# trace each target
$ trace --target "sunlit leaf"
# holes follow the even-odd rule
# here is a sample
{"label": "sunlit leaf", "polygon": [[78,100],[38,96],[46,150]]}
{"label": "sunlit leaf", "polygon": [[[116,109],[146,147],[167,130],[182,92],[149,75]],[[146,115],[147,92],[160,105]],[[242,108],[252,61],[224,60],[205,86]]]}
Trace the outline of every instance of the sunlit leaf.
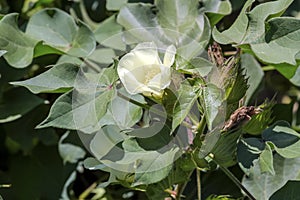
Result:
{"label": "sunlit leaf", "polygon": [[85,154],[86,154],[84,150],[80,147],[73,144],[67,143],[62,143],[64,139],[65,140],[68,137],[69,133],[70,132],[66,132],[60,139],[58,145],[58,147],[59,153],[62,159],[63,159],[63,163],[66,164],[67,162],[74,163],[75,163],[80,159],[84,158]]}
{"label": "sunlit leaf", "polygon": [[299,37],[300,31],[300,21],[299,19],[284,17],[276,18],[272,19],[268,22],[266,26],[268,27],[266,32],[259,38],[254,42],[251,43],[251,48],[257,57],[265,62],[278,64],[281,63],[287,63],[292,65],[296,65],[296,61],[295,57],[299,50],[300,41]]}
{"label": "sunlit leaf", "polygon": [[[125,44],[122,40],[122,26],[117,23],[116,21],[116,17],[117,16],[113,15],[112,16],[108,18],[98,25],[99,26],[95,29],[94,33],[96,41],[100,43],[101,45],[124,51],[126,48]],[[117,1],[112,1],[115,2]]]}
{"label": "sunlit leaf", "polygon": [[61,10],[53,8],[54,9],[45,9],[37,13],[31,17],[29,21],[26,29],[26,33],[37,40],[42,40],[45,44],[58,49],[64,52],[74,56],[81,57],[85,57],[91,53],[95,48],[96,43],[93,34],[89,28],[84,24],[80,22],[77,26],[73,18],[66,13]]}
{"label": "sunlit leaf", "polygon": [[195,93],[194,89],[195,90],[187,81],[182,83],[178,91],[178,94],[177,99],[174,105],[173,113],[172,130],[173,132],[177,127],[185,118],[187,116],[198,97],[200,92],[199,91],[201,90],[196,91]]}
{"label": "sunlit leaf", "polygon": [[206,12],[210,20],[212,26],[213,25],[214,25],[221,19],[226,15],[228,15],[230,14],[232,10],[230,1],[226,0],[225,1],[217,0],[205,0],[203,1],[204,7],[204,12]]}
{"label": "sunlit leaf", "polygon": [[107,0],[106,3],[106,8],[107,10],[111,10],[115,11],[120,9],[122,6],[126,4],[128,0],[117,0],[119,1],[113,0]]}
{"label": "sunlit leaf", "polygon": [[248,103],[252,96],[255,92],[261,82],[263,78],[264,74],[263,70],[262,70],[260,65],[255,59],[252,55],[248,54],[242,54],[241,57],[241,66],[245,73],[248,80],[248,82],[249,88],[247,89],[246,96],[246,102],[244,103]]}
{"label": "sunlit leaf", "polygon": [[215,26],[212,33],[213,34],[213,38],[219,43],[224,44],[234,43],[239,44],[245,36],[248,25],[248,18],[246,14],[246,11],[248,8],[255,0],[248,0],[245,4],[238,17],[229,29],[225,30],[221,34]]}
{"label": "sunlit leaf", "polygon": [[259,157],[259,161],[261,173],[268,172],[274,176],[275,174],[274,168],[273,165],[273,153],[271,148],[269,144],[267,143],[264,150],[261,153]]}
{"label": "sunlit leaf", "polygon": [[103,69],[102,73],[94,74],[81,74],[76,80],[77,82],[74,90],[66,93],[59,97],[53,105],[51,109],[48,117],[43,122],[39,124],[38,128],[48,127],[50,126],[68,129],[79,130],[89,133],[93,132],[101,128],[98,124],[99,120],[105,115],[107,108],[108,103],[112,100],[115,93],[114,88],[111,88],[116,79],[116,74],[115,69],[111,68]]}
{"label": "sunlit leaf", "polygon": [[40,93],[44,92],[51,93],[49,92],[58,93],[62,93],[67,91],[71,89],[74,85],[75,80],[78,72],[80,68],[76,65],[68,63],[64,63],[64,64],[55,65],[47,71],[39,75],[27,80],[23,81],[12,82],[12,84],[17,85],[23,86],[29,89],[31,92],[36,93]]}
{"label": "sunlit leaf", "polygon": [[18,28],[17,21],[18,14],[13,13],[5,16],[1,19],[0,24],[0,48],[6,52],[3,56],[10,65],[17,68],[23,68],[29,65],[32,61],[34,52],[34,48],[38,41],[32,38],[25,34]]}
{"label": "sunlit leaf", "polygon": [[259,163],[258,161],[254,161],[254,167],[251,169],[249,177],[244,177],[242,183],[247,189],[256,199],[267,200],[279,189],[283,186],[290,180],[294,180],[297,176],[299,172],[300,168],[299,169],[300,163],[300,158],[290,159],[284,159],[278,155],[274,155],[274,166],[275,176],[268,173],[261,174]]}

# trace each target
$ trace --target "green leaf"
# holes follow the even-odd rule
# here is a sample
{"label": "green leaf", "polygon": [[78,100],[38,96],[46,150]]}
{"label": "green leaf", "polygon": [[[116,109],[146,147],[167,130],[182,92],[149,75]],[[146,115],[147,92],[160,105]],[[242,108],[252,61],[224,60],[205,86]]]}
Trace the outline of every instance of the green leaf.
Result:
{"label": "green leaf", "polygon": [[[229,72],[229,75],[233,74],[233,78],[229,76],[225,78],[225,88],[226,94],[227,104],[235,104],[239,102],[245,95],[248,88],[247,80],[242,69],[239,67],[235,69],[233,67],[233,72]],[[229,79],[227,82],[226,78]],[[226,83],[229,82],[228,84]]]}
{"label": "green leaf", "polygon": [[294,102],[290,102],[290,104],[275,104],[272,110],[272,116],[274,119],[274,121],[278,121],[283,120],[291,124],[293,120],[293,112]]}
{"label": "green leaf", "polygon": [[199,57],[195,57],[190,60],[185,64],[177,66],[176,69],[182,71],[183,73],[192,74],[197,74],[203,77],[207,76],[212,69],[213,68],[213,64],[209,61],[203,58]]}
{"label": "green leaf", "polygon": [[[120,127],[122,129],[128,129],[135,125],[141,118],[143,113],[142,108],[116,95],[109,104],[108,107],[106,114],[101,118],[99,122],[99,126],[110,125],[116,125]],[[132,95],[128,94],[126,90],[123,88],[117,91],[126,97],[130,99],[134,100],[141,103],[146,103],[142,95]]]}
{"label": "green leaf", "polygon": [[182,82],[178,91],[177,99],[174,105],[173,114],[172,129],[172,133],[177,127],[177,126],[181,124],[181,123],[185,118],[187,116],[198,97],[200,92],[200,90],[199,90],[195,92],[194,90],[196,90],[187,82],[189,81],[184,81],[186,82]]}
{"label": "green leaf", "polygon": [[181,63],[183,63],[191,58],[200,54],[208,43],[210,36],[210,25],[206,16],[200,13],[197,9],[199,2],[195,0],[189,1],[177,0],[173,1],[163,0],[155,1],[158,11],[156,16],[153,12],[151,4],[128,4],[121,9],[118,15],[117,22],[123,26],[126,30],[124,39],[128,44],[151,41],[155,42],[160,48],[168,46],[171,44],[176,44],[177,48],[177,53],[182,59]]}
{"label": "green leaf", "polygon": [[212,26],[216,24],[219,21],[226,15],[228,15],[230,14],[232,10],[230,1],[228,0],[223,1],[219,0],[205,0],[202,2],[204,5],[205,11],[209,19]]}
{"label": "green leaf", "polygon": [[262,110],[261,112],[251,117],[251,120],[244,125],[243,127],[243,131],[249,134],[254,135],[260,135],[268,126],[273,120],[271,116],[272,114],[272,107],[273,107],[272,103],[267,102],[259,106]]}
{"label": "green leaf", "polygon": [[[44,130],[38,130],[34,128],[48,113],[49,109],[49,105],[41,105],[27,113],[22,117],[14,121],[8,123],[4,123],[3,125],[5,132],[9,134],[9,139],[19,146],[20,150],[22,150],[25,154],[29,154],[34,148],[40,142],[48,146],[54,145],[58,143],[58,137],[54,129],[50,128],[42,129]],[[22,127],[22,129],[19,128]]]}
{"label": "green leaf", "polygon": [[[288,7],[293,1],[294,0],[278,0],[276,1],[268,2],[258,5],[248,14],[249,20],[250,18],[247,31],[247,35],[245,36],[244,43],[252,43],[259,39],[261,37],[263,37],[265,30],[265,21],[275,17],[279,17]],[[281,32],[282,29],[278,31]]]}
{"label": "green leaf", "polygon": [[108,125],[99,130],[95,135],[91,141],[89,146],[94,157],[101,161],[101,159],[105,159],[105,156],[109,155],[108,153],[119,143],[123,141],[127,138],[126,134],[122,133],[120,128],[116,126]]}
{"label": "green leaf", "polygon": [[21,81],[11,82],[11,84],[23,86],[27,88],[32,92],[36,94],[37,93],[47,92],[46,93],[52,92],[57,93],[62,93],[67,91],[71,89],[74,85],[75,80],[78,72],[80,68],[76,65],[68,63],[62,63],[64,64],[59,64],[54,66],[47,71],[41,74],[30,79],[24,80],[26,81]]}
{"label": "green leaf", "polygon": [[279,121],[277,122],[267,129],[262,133],[262,137],[265,141],[269,141],[273,143],[276,147],[280,148],[284,148],[297,142],[300,140],[300,136],[297,132],[290,128],[288,123],[284,121]]}
{"label": "green leaf", "polygon": [[115,52],[112,49],[108,48],[101,48],[97,49],[91,54],[87,57],[87,61],[90,61],[95,63],[99,65],[102,64],[109,64],[113,63],[113,60],[116,56]]}
{"label": "green leaf", "polygon": [[232,166],[235,164],[236,164],[237,159],[236,158],[237,146],[237,142],[242,132],[243,131],[239,130],[235,132],[225,133],[221,134],[221,135],[218,141],[211,152],[214,156],[214,160],[215,160],[221,165],[227,167]]}
{"label": "green leaf", "polygon": [[300,141],[299,141],[295,143],[283,148],[277,148],[275,145],[275,151],[278,153],[282,156],[286,158],[295,158],[300,157]]}
{"label": "green leaf", "polygon": [[17,68],[23,68],[27,66],[31,63],[33,58],[34,48],[38,41],[33,39],[19,30],[17,23],[18,14],[12,13],[4,16],[0,22],[0,49],[7,51],[3,56],[10,65]]}
{"label": "green leaf", "polygon": [[195,0],[188,1],[180,0],[171,1],[165,0],[156,0],[156,5],[158,9],[159,10],[157,19],[159,23],[164,28],[172,30],[177,30],[180,32],[185,29],[190,29],[193,24],[193,20],[197,17],[198,13],[197,11],[198,7],[198,2]]}
{"label": "green leaf", "polygon": [[203,108],[207,124],[209,130],[211,130],[219,125],[225,121],[225,113],[224,96],[224,92],[219,88],[214,85],[209,83],[207,86],[203,87],[200,99],[201,103],[201,105]]}
{"label": "green leaf", "polygon": [[237,145],[237,157],[238,161],[244,168],[248,169],[253,165],[253,161],[259,157],[261,152],[264,150],[266,145],[265,144],[261,139],[255,138],[244,138],[240,140]]}
{"label": "green leaf", "polygon": [[297,69],[293,77],[290,79],[291,83],[292,83],[297,86],[300,86],[300,65],[298,65]]}
{"label": "green leaf", "polygon": [[268,172],[273,175],[275,175],[275,173],[273,165],[273,153],[271,148],[269,144],[267,143],[265,146],[265,148],[261,153],[259,157],[259,161],[261,173]]}
{"label": "green leaf", "polygon": [[262,37],[258,39],[250,44],[252,50],[259,59],[265,62],[278,64],[281,63],[287,63],[292,65],[296,65],[296,55],[299,51],[300,41],[299,37],[300,31],[300,21],[299,19],[284,17],[279,18],[275,18],[268,21],[267,25],[267,29],[265,33],[260,36]]}
{"label": "green leaf", "polygon": [[264,74],[263,70],[262,70],[260,65],[257,61],[252,55],[248,54],[242,54],[241,57],[241,68],[244,69],[248,82],[249,87],[246,93],[246,99],[245,103],[247,104],[248,103],[260,84],[263,78]]}
{"label": "green leaf", "polygon": [[141,148],[136,141],[130,139],[125,141],[123,145],[125,152],[124,158],[122,159],[124,163],[125,162],[135,163],[136,168],[135,171],[135,176],[133,186],[142,185],[146,184],[146,185],[157,182],[165,178],[169,173],[172,168],[172,165],[176,155],[180,149],[177,147],[165,147],[154,151],[154,150],[150,151],[146,151]]}
{"label": "green leaf", "polygon": [[201,145],[201,146],[198,157],[201,159],[206,157],[212,150],[218,141],[221,135],[221,130],[218,128],[216,128],[211,131],[205,134],[205,137]]}
{"label": "green leaf", "polygon": [[273,194],[270,198],[270,200],[278,200],[282,199],[287,200],[294,200],[299,199],[300,193],[299,189],[300,187],[300,182],[298,181],[288,181],[285,185]]}
{"label": "green leaf", "polygon": [[268,173],[261,174],[260,168],[258,160],[254,161],[254,167],[251,169],[249,178],[243,177],[242,183],[247,189],[256,199],[267,200],[278,190],[285,185],[287,181],[295,179],[298,175],[300,163],[300,158],[290,159],[285,159],[275,154],[274,157],[274,170],[276,175],[272,175]]}
{"label": "green leaf", "polygon": [[4,123],[8,122],[13,121],[21,117],[39,105],[43,104],[46,102],[44,100],[32,94],[27,90],[24,88],[13,88],[5,92],[0,100],[0,123]]}
{"label": "green leaf", "polygon": [[107,108],[108,103],[111,101],[115,93],[113,86],[112,88],[113,83],[117,80],[116,72],[114,68],[106,68],[101,73],[95,74],[83,73],[77,78],[74,90],[64,94],[57,99],[51,108],[49,115],[43,122],[38,125],[38,128],[50,127],[51,126],[61,128],[76,130],[80,130],[84,132],[89,133],[96,131],[101,128],[98,124],[99,120],[105,115]]}
{"label": "green leaf", "polygon": [[81,148],[72,144],[68,143],[62,143],[68,136],[70,132],[68,130],[60,139],[58,145],[58,147],[59,153],[62,159],[63,159],[63,163],[66,164],[67,162],[74,163],[78,162],[78,160],[84,158],[85,154],[86,154],[84,150]]}
{"label": "green leaf", "polygon": [[[99,25],[94,31],[95,38],[97,42],[106,47],[111,47],[111,48],[120,50],[125,51],[126,49],[125,43],[122,40],[122,26],[117,23],[116,21],[116,17],[117,16],[113,15],[112,16],[106,19],[102,22]],[[116,2],[118,1],[114,1],[112,2]]]}
{"label": "green leaf", "polygon": [[28,23],[26,30],[26,34],[38,40],[42,40],[45,44],[55,48],[68,54],[79,57],[85,57],[89,55],[95,48],[96,43],[92,32],[86,25],[80,22],[77,26],[73,18],[63,11],[58,9],[52,8],[54,9],[45,9],[37,13],[31,17]]}
{"label": "green leaf", "polygon": [[119,10],[122,6],[126,4],[128,0],[117,0],[119,1],[113,0],[107,0],[106,3],[106,9],[109,10],[115,11]]}
{"label": "green leaf", "polygon": [[238,17],[229,29],[226,30],[221,33],[218,31],[216,27],[215,26],[212,33],[214,40],[221,44],[227,44],[234,43],[239,44],[243,39],[246,33],[246,31],[248,27],[248,18],[246,14],[246,10],[250,7],[255,0],[248,0],[245,4]]}
{"label": "green leaf", "polygon": [[73,171],[76,171],[76,165],[63,165],[63,163],[59,156],[57,149],[57,146],[48,146],[38,145],[30,155],[24,155],[26,156],[20,154],[10,157],[10,161],[12,165],[7,173],[9,173],[11,182],[14,186],[11,190],[13,194],[13,199],[41,199],[45,197],[50,197],[54,199],[59,199],[65,183],[68,178]]}

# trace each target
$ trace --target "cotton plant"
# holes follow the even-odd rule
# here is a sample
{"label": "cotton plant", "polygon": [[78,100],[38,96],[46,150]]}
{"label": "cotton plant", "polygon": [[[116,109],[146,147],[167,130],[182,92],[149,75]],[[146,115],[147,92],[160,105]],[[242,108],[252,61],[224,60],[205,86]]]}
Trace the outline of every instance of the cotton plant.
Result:
{"label": "cotton plant", "polygon": [[[68,14],[58,9],[44,9],[32,16],[24,33],[13,26],[18,37],[27,41],[26,47],[38,56],[53,53],[61,55],[56,64],[43,73],[28,80],[11,82],[11,84],[27,87],[32,93],[62,93],[52,105],[47,118],[39,124],[37,128],[53,127],[75,131],[90,154],[84,161],[84,167],[90,170],[101,170],[109,173],[110,177],[106,182],[102,182],[97,186],[105,188],[110,184],[121,184],[126,187],[145,192],[149,199],[180,198],[186,195],[185,188],[192,177],[196,177],[197,198],[201,200],[201,175],[211,171],[222,170],[240,190],[243,195],[251,199],[260,199],[260,195],[266,195],[262,199],[267,199],[290,180],[297,179],[297,175],[287,176],[279,181],[277,177],[287,172],[279,170],[287,165],[292,169],[296,169],[299,161],[299,135],[285,121],[276,121],[273,125],[272,108],[274,101],[268,100],[260,104],[251,104],[251,99],[262,78],[253,72],[253,66],[257,72],[263,73],[257,59],[262,63],[271,63],[294,84],[299,86],[298,69],[293,75],[282,72],[282,60],[294,69],[299,60],[297,56],[299,39],[296,34],[300,31],[294,27],[289,26],[284,30],[280,29],[280,24],[299,24],[299,20],[293,18],[279,17],[292,2],[281,0],[261,4],[251,9],[253,1],[247,0],[239,16],[229,29],[220,31],[216,25],[223,17],[231,12],[230,1],[216,1],[216,5],[210,1],[158,0],[153,4],[124,3],[117,8],[117,14],[96,25],[84,16],[86,23],[76,21]],[[1,51],[3,56],[11,66],[22,68],[30,63],[34,57],[29,53],[13,52],[6,45]],[[264,194],[258,192],[254,178],[261,174],[264,179],[278,180],[280,186],[267,188]],[[238,165],[245,175],[242,181],[237,179],[227,167]],[[60,147],[60,153],[73,162],[85,155],[82,151],[80,156],[68,157],[72,153],[64,152]],[[0,27],[12,22],[15,15],[7,15],[0,20]],[[221,50],[223,45],[230,46],[230,51]],[[288,41],[288,47],[281,45]],[[49,31],[49,23],[54,31]]]}

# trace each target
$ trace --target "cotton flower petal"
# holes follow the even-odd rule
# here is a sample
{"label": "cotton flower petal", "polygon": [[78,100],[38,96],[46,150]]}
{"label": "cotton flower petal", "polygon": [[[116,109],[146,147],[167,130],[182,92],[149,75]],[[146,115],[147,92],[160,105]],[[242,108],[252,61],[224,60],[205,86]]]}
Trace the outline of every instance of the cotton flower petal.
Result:
{"label": "cotton flower petal", "polygon": [[132,51],[121,58],[118,65],[117,70],[120,79],[128,93],[133,94],[141,93],[148,96],[155,96],[161,98],[164,89],[170,85],[171,79],[171,71],[170,66],[174,63],[176,51],[176,48],[172,45],[168,47],[164,57],[164,62],[162,63],[159,57],[158,51],[155,43],[151,42],[146,42],[137,45]]}
{"label": "cotton flower petal", "polygon": [[170,45],[166,50],[164,57],[164,59],[163,64],[167,67],[171,67],[173,64],[175,59],[176,49],[174,45]]}

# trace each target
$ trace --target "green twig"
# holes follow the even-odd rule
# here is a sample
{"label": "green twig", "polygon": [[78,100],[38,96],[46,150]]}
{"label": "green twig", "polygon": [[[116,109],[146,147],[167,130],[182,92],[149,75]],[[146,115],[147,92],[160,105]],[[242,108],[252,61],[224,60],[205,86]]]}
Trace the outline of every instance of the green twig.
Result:
{"label": "green twig", "polygon": [[234,182],[237,186],[238,187],[252,200],[256,200],[254,196],[249,192],[235,176],[225,167],[221,165],[214,159],[214,155],[213,154],[209,154],[209,156],[218,166],[219,164],[220,169]]}

